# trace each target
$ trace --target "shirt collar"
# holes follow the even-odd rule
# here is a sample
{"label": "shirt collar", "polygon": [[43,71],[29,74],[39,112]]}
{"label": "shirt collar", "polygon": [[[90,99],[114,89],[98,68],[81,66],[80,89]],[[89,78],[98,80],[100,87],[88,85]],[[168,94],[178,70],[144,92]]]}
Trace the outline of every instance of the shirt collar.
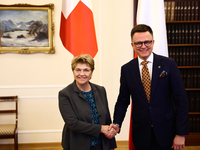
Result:
{"label": "shirt collar", "polygon": [[[146,61],[150,61],[148,62],[153,63],[153,53],[151,53],[149,57]],[[145,61],[143,60],[142,59],[138,57],[138,62],[140,66],[141,64],[141,62]]]}

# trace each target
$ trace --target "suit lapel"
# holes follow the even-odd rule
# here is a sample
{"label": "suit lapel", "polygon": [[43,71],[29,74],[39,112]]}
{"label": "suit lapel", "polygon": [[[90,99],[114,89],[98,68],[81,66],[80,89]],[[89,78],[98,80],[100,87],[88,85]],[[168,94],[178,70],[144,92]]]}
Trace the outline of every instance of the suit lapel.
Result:
{"label": "suit lapel", "polygon": [[158,56],[155,54],[154,53],[153,67],[152,76],[151,89],[150,102],[152,102],[156,89],[157,85],[158,85],[159,77],[159,76],[162,71],[164,67],[164,63],[161,62],[162,58]]}
{"label": "suit lapel", "polygon": [[130,66],[131,73],[133,77],[133,79],[136,84],[136,85],[138,88],[144,100],[147,102],[147,100],[145,92],[142,84],[141,77],[139,69],[138,58],[135,58],[131,63],[132,66]]}
{"label": "suit lapel", "polygon": [[86,100],[82,94],[81,93],[76,84],[76,81],[74,79],[73,86],[74,90],[77,94],[78,92],[79,98],[80,96],[83,100],[87,101]]}

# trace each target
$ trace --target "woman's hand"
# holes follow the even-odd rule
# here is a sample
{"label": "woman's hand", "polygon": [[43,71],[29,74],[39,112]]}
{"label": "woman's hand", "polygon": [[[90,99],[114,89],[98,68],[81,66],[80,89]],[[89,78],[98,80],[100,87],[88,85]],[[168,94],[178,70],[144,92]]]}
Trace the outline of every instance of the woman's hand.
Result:
{"label": "woman's hand", "polygon": [[117,133],[114,128],[113,128],[109,130],[109,126],[107,125],[102,125],[101,128],[101,133],[103,133],[106,137],[110,139],[114,137]]}

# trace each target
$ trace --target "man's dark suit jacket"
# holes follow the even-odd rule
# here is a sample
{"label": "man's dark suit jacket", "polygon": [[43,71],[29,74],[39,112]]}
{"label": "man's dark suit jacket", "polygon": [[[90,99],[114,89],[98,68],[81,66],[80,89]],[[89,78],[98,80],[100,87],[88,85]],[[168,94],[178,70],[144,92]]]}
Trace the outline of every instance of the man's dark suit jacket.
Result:
{"label": "man's dark suit jacket", "polygon": [[103,150],[107,150],[115,148],[116,146],[115,138],[110,139],[106,138],[103,134],[100,133],[101,129],[101,125],[110,125],[111,123],[110,113],[109,112],[107,98],[105,88],[101,86],[99,86],[95,84],[90,83],[93,93],[96,105],[98,111],[99,119],[100,124],[92,124],[92,115],[91,110],[89,104],[82,94],[81,95],[80,91],[76,85],[75,80],[74,82],[63,89],[59,92],[59,108],[62,116],[65,123],[63,131],[62,140],[62,145],[64,149],[71,150],[89,150],[90,148],[90,142],[91,136],[97,137],[101,136],[102,142]]}
{"label": "man's dark suit jacket", "polygon": [[[114,119],[114,123],[118,123],[121,127],[127,108],[130,103],[130,95],[132,100],[132,139],[134,144],[140,146],[147,148],[150,144],[151,130],[151,124],[153,124],[153,127],[158,144],[162,147],[168,146],[172,146],[175,135],[187,135],[189,132],[188,105],[187,98],[180,72],[174,60],[172,59],[154,54],[153,62],[152,75],[151,86],[150,105],[148,103],[142,83],[139,68],[138,62],[138,58],[132,60],[126,64],[122,66],[121,71],[120,88],[120,92],[115,106]],[[166,76],[159,77],[162,71],[166,71]]]}

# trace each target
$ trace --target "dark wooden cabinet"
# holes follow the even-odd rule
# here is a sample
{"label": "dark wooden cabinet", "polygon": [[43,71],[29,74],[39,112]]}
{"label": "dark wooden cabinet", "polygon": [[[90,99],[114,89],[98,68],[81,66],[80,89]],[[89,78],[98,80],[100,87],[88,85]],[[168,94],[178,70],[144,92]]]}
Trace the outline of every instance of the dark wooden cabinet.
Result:
{"label": "dark wooden cabinet", "polygon": [[[189,107],[189,128],[190,134],[186,136],[186,145],[189,146],[193,145],[194,146],[200,145],[200,86],[200,37],[199,33],[200,27],[200,0],[164,0],[165,6],[165,14],[167,35],[168,45],[168,49],[169,57],[174,58],[180,70],[187,94]],[[134,0],[134,25],[136,16],[138,0]]]}

